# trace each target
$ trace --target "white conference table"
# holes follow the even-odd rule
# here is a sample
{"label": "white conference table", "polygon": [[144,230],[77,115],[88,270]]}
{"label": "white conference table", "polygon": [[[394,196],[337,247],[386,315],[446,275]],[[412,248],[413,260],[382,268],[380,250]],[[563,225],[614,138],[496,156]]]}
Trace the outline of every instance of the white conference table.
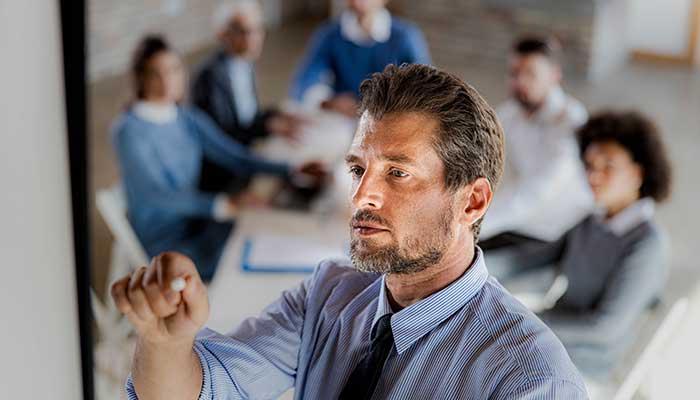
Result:
{"label": "white conference table", "polygon": [[[210,316],[207,326],[219,332],[227,332],[246,318],[257,315],[268,305],[278,298],[283,291],[299,284],[309,274],[297,272],[267,272],[247,271],[242,268],[243,250],[246,241],[252,238],[273,234],[277,236],[287,236],[298,242],[308,242],[315,247],[324,246],[328,248],[329,256],[343,257],[349,235],[348,221],[340,217],[333,217],[321,214],[267,209],[245,211],[238,219],[235,231],[229,238],[213,280],[209,286]],[[322,260],[309,261],[309,265],[314,265]],[[276,258],[284,258],[286,254],[276,254]],[[299,250],[304,251],[303,244]]]}
{"label": "white conference table", "polygon": [[[291,144],[283,139],[272,137],[256,148],[256,152],[268,159],[288,162],[295,164],[312,160],[320,160],[326,163],[333,172],[333,183],[313,205],[311,212],[300,212],[269,209],[258,209],[246,210],[237,218],[235,230],[228,240],[215,275],[209,287],[210,317],[207,326],[220,332],[227,332],[247,317],[258,315],[263,308],[279,297],[283,290],[297,286],[309,273],[284,272],[280,273],[243,271],[242,266],[243,249],[247,240],[258,235],[275,235],[290,238],[290,242],[296,243],[308,241],[316,247],[320,246],[339,250],[332,255],[342,256],[349,237],[346,208],[349,183],[343,160],[346,151],[352,139],[356,122],[339,114],[317,110],[304,115],[310,122],[303,130],[299,143]],[[266,178],[255,178],[252,191],[266,192],[275,184]],[[302,244],[299,251],[303,252],[306,247]],[[321,261],[315,260],[314,265]]]}

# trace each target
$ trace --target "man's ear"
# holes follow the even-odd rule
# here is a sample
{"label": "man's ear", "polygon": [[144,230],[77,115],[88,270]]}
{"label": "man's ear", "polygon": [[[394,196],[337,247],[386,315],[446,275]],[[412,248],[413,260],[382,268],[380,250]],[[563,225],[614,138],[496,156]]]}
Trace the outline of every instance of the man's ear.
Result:
{"label": "man's ear", "polygon": [[491,203],[493,196],[493,192],[490,183],[486,178],[480,177],[470,184],[464,187],[462,195],[460,196],[461,202],[461,220],[465,223],[471,226],[483,217]]}

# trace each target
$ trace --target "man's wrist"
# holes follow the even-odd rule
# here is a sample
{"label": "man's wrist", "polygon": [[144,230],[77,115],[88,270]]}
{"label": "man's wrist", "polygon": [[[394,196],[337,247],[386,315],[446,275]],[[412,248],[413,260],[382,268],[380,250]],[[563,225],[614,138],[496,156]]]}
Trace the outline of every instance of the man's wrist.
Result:
{"label": "man's wrist", "polygon": [[219,222],[223,222],[228,221],[234,219],[235,216],[230,205],[229,196],[224,193],[220,193],[215,197],[212,209],[212,216],[215,221]]}
{"label": "man's wrist", "polygon": [[195,337],[188,338],[168,339],[155,339],[139,336],[136,343],[137,348],[152,352],[152,351],[159,352],[171,352],[174,354],[185,352],[184,350],[191,351],[194,345]]}

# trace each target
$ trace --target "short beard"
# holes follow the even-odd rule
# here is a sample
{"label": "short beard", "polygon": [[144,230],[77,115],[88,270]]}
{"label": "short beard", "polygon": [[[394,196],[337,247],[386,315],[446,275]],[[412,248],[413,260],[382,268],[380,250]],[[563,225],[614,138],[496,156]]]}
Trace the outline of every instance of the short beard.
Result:
{"label": "short beard", "polygon": [[453,212],[451,208],[441,216],[441,220],[435,236],[431,236],[427,240],[424,236],[411,238],[406,245],[406,249],[420,249],[419,255],[415,256],[409,255],[396,244],[384,247],[372,252],[361,253],[357,250],[361,239],[353,238],[350,245],[350,258],[355,268],[360,271],[387,274],[410,274],[420,272],[441,261],[447,248],[449,242],[452,238],[451,222],[453,218]]}
{"label": "short beard", "polygon": [[514,92],[513,97],[520,106],[526,113],[531,114],[536,112],[542,106],[542,102],[538,103],[534,103],[525,97],[518,94]]}

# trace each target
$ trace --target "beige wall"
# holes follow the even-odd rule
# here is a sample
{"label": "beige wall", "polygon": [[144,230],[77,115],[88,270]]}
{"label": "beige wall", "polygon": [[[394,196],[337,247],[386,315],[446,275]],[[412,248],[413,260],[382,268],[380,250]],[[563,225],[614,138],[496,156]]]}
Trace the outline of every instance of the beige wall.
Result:
{"label": "beige wall", "polygon": [[[92,81],[124,72],[129,62],[132,51],[139,39],[147,33],[161,33],[166,35],[174,47],[185,54],[201,47],[212,43],[214,39],[213,15],[222,3],[234,2],[237,0],[157,0],[135,1],[109,0],[88,0],[88,34],[89,76]],[[273,26],[283,19],[302,14],[306,7],[308,0],[260,0],[268,23]]]}
{"label": "beige wall", "polygon": [[688,47],[688,34],[690,27],[690,11],[692,7],[693,0],[628,0],[629,15],[628,34],[630,47],[635,50],[656,54],[672,56],[684,56]]}
{"label": "beige wall", "polygon": [[41,399],[72,400],[81,399],[80,358],[71,225],[63,91],[60,34],[57,1],[42,0],[0,1],[0,48],[3,52],[0,67],[0,179],[3,188],[0,197],[0,253],[3,262],[0,295],[0,355],[0,396],[4,399]]}

